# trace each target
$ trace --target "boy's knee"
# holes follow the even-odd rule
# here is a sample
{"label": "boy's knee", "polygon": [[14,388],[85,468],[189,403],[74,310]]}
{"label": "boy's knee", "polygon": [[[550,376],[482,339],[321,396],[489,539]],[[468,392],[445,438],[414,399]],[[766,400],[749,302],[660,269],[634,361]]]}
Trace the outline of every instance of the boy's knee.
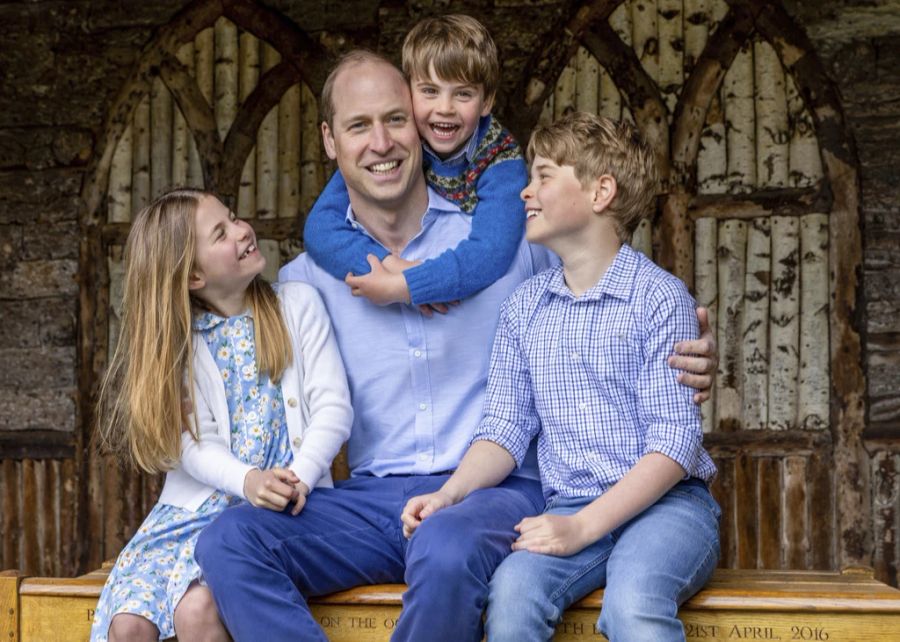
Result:
{"label": "boy's knee", "polygon": [[536,579],[523,554],[514,553],[499,566],[490,581],[486,625],[488,639],[499,642],[510,641],[518,642],[524,639],[531,639],[537,636],[542,638],[550,637],[561,614],[542,585]]}
{"label": "boy's knee", "polygon": [[605,592],[598,627],[609,639],[616,639],[627,633],[627,637],[621,639],[637,639],[648,640],[667,639],[659,637],[658,632],[670,629],[677,621],[678,606],[674,598],[628,586],[616,586],[612,588],[608,586]]}

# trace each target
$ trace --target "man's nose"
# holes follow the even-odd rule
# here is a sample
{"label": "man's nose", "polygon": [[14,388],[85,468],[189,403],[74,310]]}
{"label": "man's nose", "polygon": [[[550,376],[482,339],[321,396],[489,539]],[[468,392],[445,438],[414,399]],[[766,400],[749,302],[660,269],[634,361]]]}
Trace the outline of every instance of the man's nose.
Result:
{"label": "man's nose", "polygon": [[373,128],[371,134],[370,145],[369,145],[372,150],[379,153],[385,153],[391,149],[393,145],[393,140],[388,128],[381,124],[376,124]]}

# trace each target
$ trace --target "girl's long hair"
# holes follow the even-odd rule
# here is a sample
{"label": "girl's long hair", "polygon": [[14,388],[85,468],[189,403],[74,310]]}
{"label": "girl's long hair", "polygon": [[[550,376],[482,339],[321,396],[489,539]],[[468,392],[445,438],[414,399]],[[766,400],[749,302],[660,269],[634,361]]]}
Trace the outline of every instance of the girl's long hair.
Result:
{"label": "girl's long hair", "polygon": [[[189,420],[186,408],[195,408],[193,367],[192,318],[201,301],[192,299],[189,284],[195,260],[195,216],[201,200],[211,194],[198,189],[182,188],[165,193],[138,213],[132,225],[125,247],[125,279],[119,340],[101,386],[97,409],[99,443],[112,452],[129,455],[134,464],[147,472],[154,473],[172,469],[180,459],[182,432],[189,431],[195,440],[199,438],[196,423]],[[258,367],[276,383],[292,358],[290,338],[275,294],[268,283],[257,276],[248,288],[247,295],[253,310]]]}

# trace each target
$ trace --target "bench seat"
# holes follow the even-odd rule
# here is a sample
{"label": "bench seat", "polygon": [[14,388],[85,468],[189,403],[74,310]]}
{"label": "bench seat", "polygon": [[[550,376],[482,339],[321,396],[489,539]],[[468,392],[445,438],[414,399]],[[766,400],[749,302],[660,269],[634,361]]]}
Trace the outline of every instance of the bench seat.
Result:
{"label": "bench seat", "polygon": [[[838,572],[741,570],[718,569],[709,585],[685,604],[680,613],[689,640],[731,641],[736,640],[810,640],[815,641],[900,642],[900,591],[875,580],[869,570],[855,569]],[[23,577],[12,570],[0,574],[0,630],[3,640],[26,642],[87,641],[94,608],[110,567],[105,567],[76,578]],[[403,585],[380,585],[362,587],[311,600],[313,613],[333,642],[379,642],[388,640],[400,611]],[[562,641],[605,640],[593,627],[603,600],[603,590],[590,594],[567,611],[554,639]]]}

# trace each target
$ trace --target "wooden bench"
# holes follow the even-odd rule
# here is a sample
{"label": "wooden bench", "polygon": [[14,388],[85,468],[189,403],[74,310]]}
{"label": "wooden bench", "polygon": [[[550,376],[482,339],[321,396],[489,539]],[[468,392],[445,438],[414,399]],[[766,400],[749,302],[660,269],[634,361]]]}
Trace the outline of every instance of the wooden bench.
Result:
{"label": "wooden bench", "polygon": [[[679,615],[685,624],[688,640],[730,641],[739,640],[804,640],[838,642],[900,642],[900,591],[874,580],[870,570],[854,569],[843,572],[719,570],[707,587],[684,605]],[[23,577],[15,571],[0,572],[0,642],[87,641],[94,607],[107,574],[106,567],[76,578]],[[380,585],[355,589],[314,600],[311,610],[333,642],[371,642],[388,640],[400,612],[403,585]],[[604,593],[598,590],[569,609],[558,628],[556,641],[605,640],[594,628]]]}

